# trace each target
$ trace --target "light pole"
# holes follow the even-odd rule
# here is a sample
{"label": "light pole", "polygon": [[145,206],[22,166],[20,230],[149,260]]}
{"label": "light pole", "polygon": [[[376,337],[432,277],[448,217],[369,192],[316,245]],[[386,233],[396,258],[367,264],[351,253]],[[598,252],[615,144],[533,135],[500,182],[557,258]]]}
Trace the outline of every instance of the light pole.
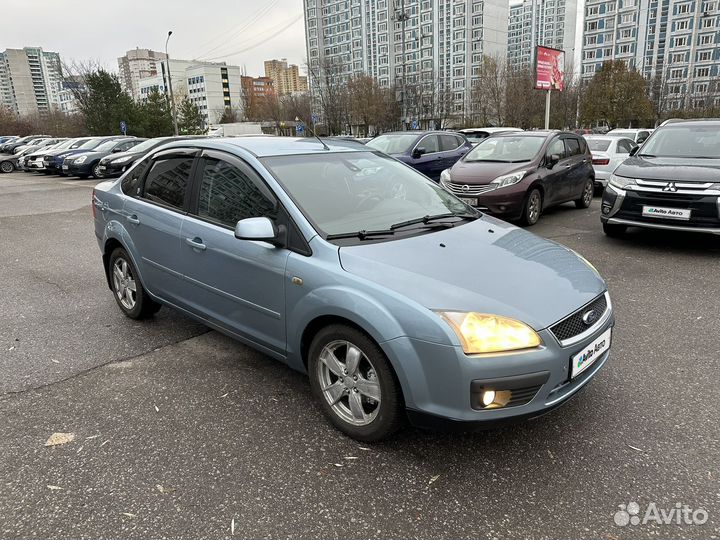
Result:
{"label": "light pole", "polygon": [[167,71],[169,92],[170,96],[171,110],[175,137],[178,135],[178,129],[176,109],[174,98],[172,83],[172,77],[170,67],[170,60],[168,52],[168,43],[173,31],[168,31],[165,47],[166,57]]}

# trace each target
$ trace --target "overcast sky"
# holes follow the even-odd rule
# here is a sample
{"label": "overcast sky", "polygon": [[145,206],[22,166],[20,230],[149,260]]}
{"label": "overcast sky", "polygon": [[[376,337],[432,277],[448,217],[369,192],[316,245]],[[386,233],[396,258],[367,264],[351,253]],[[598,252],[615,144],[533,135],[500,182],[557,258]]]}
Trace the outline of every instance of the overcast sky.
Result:
{"label": "overcast sky", "polygon": [[59,53],[64,61],[79,60],[98,60],[107,68],[117,71],[117,57],[124,55],[127,50],[139,47],[163,51],[168,30],[174,31],[169,43],[170,58],[223,61],[233,65],[245,66],[249,75],[263,75],[263,60],[284,58],[303,67],[306,58],[302,0],[0,0],[0,50],[36,46]]}

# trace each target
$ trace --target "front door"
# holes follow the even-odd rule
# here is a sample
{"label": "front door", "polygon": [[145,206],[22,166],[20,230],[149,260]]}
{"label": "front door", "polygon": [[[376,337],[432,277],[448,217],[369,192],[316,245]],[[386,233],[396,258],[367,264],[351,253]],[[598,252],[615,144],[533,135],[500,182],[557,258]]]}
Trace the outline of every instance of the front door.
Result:
{"label": "front door", "polygon": [[438,135],[434,134],[429,134],[424,137],[416,144],[415,149],[420,148],[424,149],[424,154],[417,158],[412,158],[412,166],[427,176],[434,180],[438,180],[443,169],[444,171],[443,160],[444,156],[440,149],[440,143]]}
{"label": "front door", "polygon": [[285,326],[285,268],[290,251],[265,242],[241,240],[234,237],[234,227],[239,220],[251,217],[268,217],[276,221],[279,210],[279,203],[257,173],[245,162],[233,156],[214,151],[204,151],[197,167],[192,209],[183,223],[180,239],[186,284],[185,303],[194,311],[233,332],[277,354],[284,355],[286,343]]}

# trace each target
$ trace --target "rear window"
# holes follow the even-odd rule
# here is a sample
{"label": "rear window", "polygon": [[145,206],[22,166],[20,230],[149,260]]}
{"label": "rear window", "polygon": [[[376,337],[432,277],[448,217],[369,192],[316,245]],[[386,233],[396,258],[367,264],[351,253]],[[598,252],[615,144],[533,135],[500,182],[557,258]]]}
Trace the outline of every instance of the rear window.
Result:
{"label": "rear window", "polygon": [[580,145],[578,140],[573,138],[566,138],[565,141],[568,156],[571,156],[580,154]]}
{"label": "rear window", "polygon": [[591,151],[607,151],[610,145],[610,140],[589,139],[587,143]]}
{"label": "rear window", "polygon": [[157,159],[152,165],[145,182],[144,197],[149,200],[167,206],[182,209],[184,205],[189,177],[194,158],[183,156]]}

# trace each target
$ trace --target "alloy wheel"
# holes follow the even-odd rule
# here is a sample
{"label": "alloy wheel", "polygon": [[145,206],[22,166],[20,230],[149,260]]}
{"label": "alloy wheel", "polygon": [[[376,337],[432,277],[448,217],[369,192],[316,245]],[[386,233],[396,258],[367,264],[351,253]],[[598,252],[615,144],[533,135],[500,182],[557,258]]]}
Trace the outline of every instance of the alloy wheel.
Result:
{"label": "alloy wheel", "polygon": [[14,167],[12,163],[8,161],[3,161],[5,162],[0,163],[0,170],[4,173],[9,173],[13,171]]}
{"label": "alloy wheel", "polygon": [[583,201],[585,205],[589,207],[592,201],[594,189],[594,185],[592,181],[587,181],[583,195]]}
{"label": "alloy wheel", "polygon": [[134,308],[137,301],[137,286],[129,264],[124,258],[118,257],[115,261],[113,267],[113,288],[120,303],[125,309],[130,310]]}
{"label": "alloy wheel", "polygon": [[336,340],[327,344],[320,353],[320,360],[317,364],[317,375],[323,396],[335,414],[344,421],[355,426],[366,426],[375,420],[381,408],[381,391],[377,371],[366,355],[357,345],[345,340]]}
{"label": "alloy wheel", "polygon": [[528,222],[533,225],[539,218],[541,202],[541,198],[539,193],[537,191],[533,191],[530,196],[528,203]]}

